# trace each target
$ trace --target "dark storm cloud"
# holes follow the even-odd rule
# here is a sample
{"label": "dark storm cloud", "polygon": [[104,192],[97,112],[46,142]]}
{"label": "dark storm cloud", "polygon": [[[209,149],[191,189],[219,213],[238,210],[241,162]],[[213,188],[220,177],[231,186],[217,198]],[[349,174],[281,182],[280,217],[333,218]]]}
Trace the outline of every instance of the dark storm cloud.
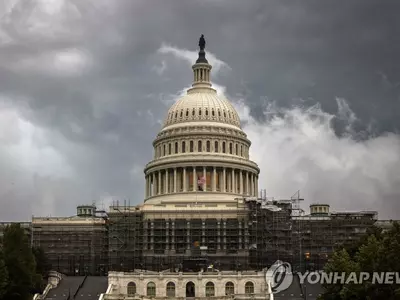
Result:
{"label": "dark storm cloud", "polygon": [[[398,5],[393,1],[355,1],[339,3],[335,1],[306,1],[286,3],[279,1],[64,1],[10,1],[0,5],[3,17],[0,29],[0,100],[8,108],[3,112],[4,119],[16,112],[20,119],[40,133],[40,138],[22,125],[21,121],[13,120],[17,132],[5,127],[0,139],[14,140],[9,136],[20,136],[12,143],[27,151],[40,153],[45,147],[53,150],[47,160],[38,154],[41,164],[52,166],[55,160],[60,163],[46,172],[27,163],[18,168],[18,159],[10,156],[10,144],[3,143],[0,173],[2,183],[1,202],[12,203],[1,209],[0,218],[26,218],[32,213],[73,214],[75,204],[106,200],[111,197],[131,199],[131,203],[141,203],[143,196],[143,166],[152,156],[151,142],[159,129],[173,94],[190,84],[192,76],[190,66],[174,56],[157,52],[162,45],[195,51],[198,37],[202,32],[207,38],[207,49],[230,66],[214,76],[219,84],[225,86],[229,94],[244,98],[254,117],[262,120],[265,116],[259,113],[266,99],[275,100],[281,106],[288,106],[302,99],[303,106],[320,102],[323,109],[333,114],[337,109],[335,97],[344,97],[359,119],[360,129],[373,124],[377,133],[399,130],[400,108],[399,92],[400,72],[398,63],[400,22],[397,17]],[[22,181],[17,189],[10,182],[11,169],[15,180]],[[387,192],[389,199],[395,199],[397,192]],[[23,139],[27,134],[31,137],[29,147]],[[71,170],[61,177],[59,168]],[[26,210],[15,209],[29,203]]]}

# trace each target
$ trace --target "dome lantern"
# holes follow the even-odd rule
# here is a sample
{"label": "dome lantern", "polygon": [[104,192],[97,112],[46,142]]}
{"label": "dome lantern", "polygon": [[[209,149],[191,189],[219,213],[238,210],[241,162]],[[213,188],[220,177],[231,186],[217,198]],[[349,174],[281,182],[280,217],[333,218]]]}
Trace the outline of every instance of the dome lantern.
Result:
{"label": "dome lantern", "polygon": [[205,50],[205,42],[204,35],[201,35],[201,36],[199,40],[199,47],[200,47],[198,59],[197,59],[195,64],[192,67],[194,75],[194,80],[192,86],[193,88],[188,90],[188,93],[192,92],[196,88],[211,88],[210,74],[212,67],[208,62],[205,56],[206,54],[204,48]]}

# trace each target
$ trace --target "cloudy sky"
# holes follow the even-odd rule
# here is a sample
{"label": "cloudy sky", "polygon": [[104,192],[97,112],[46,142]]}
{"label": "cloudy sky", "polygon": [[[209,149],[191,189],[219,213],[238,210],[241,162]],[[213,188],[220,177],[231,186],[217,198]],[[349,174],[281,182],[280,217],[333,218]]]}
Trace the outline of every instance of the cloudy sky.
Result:
{"label": "cloudy sky", "polygon": [[298,190],[305,199],[304,207],[313,202],[328,202],[334,210],[378,210],[381,218],[400,218],[400,20],[398,16],[400,5],[395,1],[278,1],[204,0],[200,1],[138,0],[2,0],[0,7],[0,220],[29,220],[32,215],[73,215],[77,204],[96,202],[99,207],[108,206],[113,199],[136,204],[143,201],[143,167],[152,157],[152,141],[160,128],[168,108],[192,81],[191,66],[195,59],[199,35],[205,33],[209,60],[213,65],[213,82],[236,106],[243,121],[243,128],[253,142],[251,156],[261,167],[260,187],[265,188],[269,197],[288,198]]}

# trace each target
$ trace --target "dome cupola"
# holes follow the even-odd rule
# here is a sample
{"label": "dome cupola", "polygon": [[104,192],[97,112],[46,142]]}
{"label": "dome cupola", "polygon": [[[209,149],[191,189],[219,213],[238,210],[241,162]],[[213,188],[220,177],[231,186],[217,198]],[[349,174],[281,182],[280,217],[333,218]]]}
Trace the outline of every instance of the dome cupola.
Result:
{"label": "dome cupola", "polygon": [[180,123],[204,121],[229,124],[240,128],[240,119],[235,109],[227,99],[221,95],[217,94],[216,90],[212,88],[210,77],[212,67],[208,62],[205,56],[205,43],[204,36],[202,35],[199,42],[200,49],[198,58],[196,62],[192,67],[194,77],[192,87],[188,90],[186,95],[180,98],[169,110],[166,119],[164,123],[164,127]]}

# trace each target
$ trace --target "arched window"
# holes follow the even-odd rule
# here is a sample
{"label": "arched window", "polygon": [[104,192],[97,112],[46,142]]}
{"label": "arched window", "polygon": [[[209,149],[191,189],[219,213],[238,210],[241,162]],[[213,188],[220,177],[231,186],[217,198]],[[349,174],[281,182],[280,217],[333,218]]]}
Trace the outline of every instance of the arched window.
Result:
{"label": "arched window", "polygon": [[178,114],[178,112],[175,112],[175,120],[177,118]]}
{"label": "arched window", "polygon": [[223,111],[224,118],[226,118],[226,113],[227,112]]}
{"label": "arched window", "polygon": [[229,153],[232,154],[233,154],[232,143],[229,143]]}
{"label": "arched window", "polygon": [[206,297],[211,297],[215,296],[215,288],[214,283],[210,282],[209,281],[206,285]]}
{"label": "arched window", "polygon": [[184,140],[182,143],[182,153],[185,153],[186,149],[186,145]]}
{"label": "arched window", "polygon": [[189,110],[187,108],[186,113],[186,117],[190,116],[189,115]]}
{"label": "arched window", "polygon": [[147,296],[150,297],[155,297],[156,295],[156,286],[154,282],[149,282],[147,285]]}
{"label": "arched window", "polygon": [[178,142],[175,142],[175,154],[179,153],[178,152]]}
{"label": "arched window", "polygon": [[238,154],[238,144],[235,144],[235,150],[237,156]]}
{"label": "arched window", "polygon": [[206,144],[206,151],[209,152],[211,151],[210,146],[211,148],[210,143],[210,141],[207,141]]}
{"label": "arched window", "polygon": [[201,108],[199,108],[199,114],[201,117],[202,112],[201,114]]}
{"label": "arched window", "polygon": [[246,282],[245,287],[245,294],[254,294],[254,284],[251,282]]}
{"label": "arched window", "polygon": [[128,296],[132,296],[136,294],[136,284],[133,282],[129,282],[127,286],[127,292]]}
{"label": "arched window", "polygon": [[169,150],[168,154],[170,155],[172,151],[171,147],[172,149],[171,144],[172,143],[169,143]]}
{"label": "arched window", "polygon": [[226,153],[226,145],[224,141],[222,144],[222,153]]}
{"label": "arched window", "polygon": [[242,154],[240,154],[243,158],[243,145],[241,145],[240,148],[240,153]]}
{"label": "arched window", "polygon": [[205,115],[208,116],[208,110],[206,108]]}
{"label": "arched window", "polygon": [[219,146],[218,141],[215,141],[214,151],[218,153],[219,151]]}
{"label": "arched window", "polygon": [[195,109],[193,109],[192,112],[192,116],[195,116]]}
{"label": "arched window", "polygon": [[198,152],[202,152],[202,141],[198,141]]}
{"label": "arched window", "polygon": [[163,156],[167,155],[166,154],[166,146],[164,143],[163,148]]}
{"label": "arched window", "polygon": [[181,110],[180,116],[182,119],[183,115],[183,110]]}
{"label": "arched window", "polygon": [[172,282],[168,282],[167,286],[166,287],[166,293],[167,297],[175,297],[175,284]]}
{"label": "arched window", "polygon": [[227,282],[225,285],[225,295],[233,295],[234,293],[234,284],[231,282]]}
{"label": "arched window", "polygon": [[212,109],[212,115],[214,118],[215,114],[214,109]]}
{"label": "arched window", "polygon": [[190,152],[193,152],[194,150],[194,145],[193,141],[190,141]]}
{"label": "arched window", "polygon": [[221,117],[221,112],[222,111],[218,110],[218,116]]}

